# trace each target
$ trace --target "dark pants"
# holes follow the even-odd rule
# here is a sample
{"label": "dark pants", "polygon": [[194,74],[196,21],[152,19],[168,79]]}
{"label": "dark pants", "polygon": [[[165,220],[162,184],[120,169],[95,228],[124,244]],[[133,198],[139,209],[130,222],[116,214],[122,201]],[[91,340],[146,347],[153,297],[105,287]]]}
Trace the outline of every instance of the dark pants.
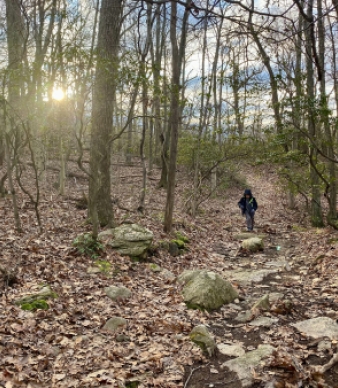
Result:
{"label": "dark pants", "polygon": [[246,223],[248,231],[252,231],[254,226],[254,211],[249,213],[249,212],[246,211],[245,213],[246,219]]}

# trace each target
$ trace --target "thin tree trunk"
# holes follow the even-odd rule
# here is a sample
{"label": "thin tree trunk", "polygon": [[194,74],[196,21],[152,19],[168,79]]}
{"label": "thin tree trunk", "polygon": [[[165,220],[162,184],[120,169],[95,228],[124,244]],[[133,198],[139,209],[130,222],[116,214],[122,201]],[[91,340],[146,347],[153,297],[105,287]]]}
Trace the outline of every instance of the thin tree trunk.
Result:
{"label": "thin tree trunk", "polygon": [[170,141],[170,152],[168,178],[168,185],[165,211],[164,230],[166,233],[170,233],[172,229],[172,224],[174,208],[175,198],[176,170],[178,136],[180,120],[180,78],[182,62],[185,54],[187,21],[189,16],[189,8],[192,2],[189,0],[183,16],[181,37],[179,46],[177,42],[177,2],[172,0],[171,5],[170,36],[172,55],[172,68],[170,112],[169,124],[171,140]]}

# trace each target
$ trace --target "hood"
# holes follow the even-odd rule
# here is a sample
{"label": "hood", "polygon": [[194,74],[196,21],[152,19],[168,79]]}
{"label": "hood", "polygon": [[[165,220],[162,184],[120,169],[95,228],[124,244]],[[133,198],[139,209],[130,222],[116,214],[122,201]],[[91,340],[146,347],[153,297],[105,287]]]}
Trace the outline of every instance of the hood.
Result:
{"label": "hood", "polygon": [[249,195],[251,198],[252,194],[252,193],[250,189],[245,189],[244,194],[244,196]]}

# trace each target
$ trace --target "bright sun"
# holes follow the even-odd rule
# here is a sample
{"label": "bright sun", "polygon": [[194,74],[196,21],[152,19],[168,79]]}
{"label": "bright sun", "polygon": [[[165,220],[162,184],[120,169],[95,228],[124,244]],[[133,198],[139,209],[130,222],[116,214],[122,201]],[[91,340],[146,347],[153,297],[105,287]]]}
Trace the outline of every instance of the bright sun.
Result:
{"label": "bright sun", "polygon": [[65,96],[64,91],[60,88],[58,88],[53,90],[52,97],[53,99],[58,101],[62,100]]}

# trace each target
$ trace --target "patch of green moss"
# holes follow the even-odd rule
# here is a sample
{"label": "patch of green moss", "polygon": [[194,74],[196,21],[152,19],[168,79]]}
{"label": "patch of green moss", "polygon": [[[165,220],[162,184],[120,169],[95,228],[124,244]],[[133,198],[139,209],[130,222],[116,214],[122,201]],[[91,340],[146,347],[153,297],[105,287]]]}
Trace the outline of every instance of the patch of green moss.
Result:
{"label": "patch of green moss", "polygon": [[48,304],[45,300],[41,299],[42,300],[37,300],[33,301],[30,303],[22,303],[20,306],[22,310],[31,311],[35,311],[39,309],[42,310],[47,310],[49,309],[49,305]]}
{"label": "patch of green moss", "polygon": [[110,273],[111,269],[111,263],[105,260],[96,260],[95,263],[99,268],[101,272],[106,274]]}
{"label": "patch of green moss", "polygon": [[292,230],[296,232],[305,232],[307,229],[301,226],[297,225],[292,225]]}
{"label": "patch of green moss", "polygon": [[179,249],[184,249],[185,247],[185,242],[181,240],[177,239],[175,240],[171,240],[171,244],[172,243],[176,244]]}
{"label": "patch of green moss", "polygon": [[177,231],[175,234],[177,240],[182,241],[184,243],[189,243],[189,238],[181,233],[182,232]]}

